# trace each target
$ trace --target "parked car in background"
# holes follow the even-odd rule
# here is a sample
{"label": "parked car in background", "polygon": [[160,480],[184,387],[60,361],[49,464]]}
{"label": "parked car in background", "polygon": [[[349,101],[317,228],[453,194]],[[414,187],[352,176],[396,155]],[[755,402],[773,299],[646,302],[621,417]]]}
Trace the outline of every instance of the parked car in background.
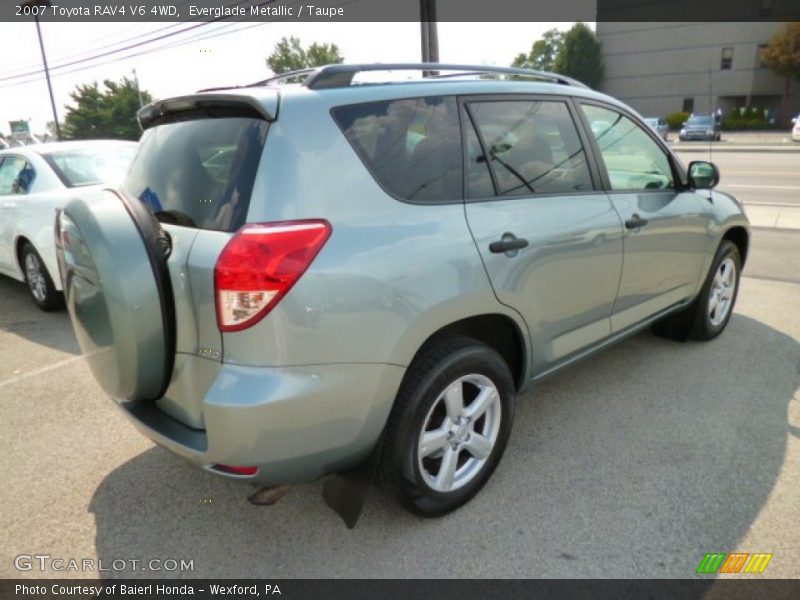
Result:
{"label": "parked car in background", "polygon": [[720,141],[721,137],[721,128],[719,120],[713,115],[692,115],[684,124],[679,133],[679,141],[686,141],[701,140],[708,141]]}
{"label": "parked car in background", "polygon": [[93,141],[53,143],[14,147],[0,151],[0,273],[25,282],[35,303],[44,310],[55,310],[63,306],[60,280],[58,275],[53,234],[54,212],[79,188],[96,187],[101,184],[119,182],[124,176],[136,149],[136,143],[116,141],[97,140]]}
{"label": "parked car in background", "polygon": [[800,141],[800,114],[792,119],[793,125],[791,136],[793,141]]}
{"label": "parked car in background", "polygon": [[[749,240],[749,223],[738,201],[713,189],[720,177],[714,164],[694,160],[686,170],[660,137],[626,104],[560,75],[481,65],[331,65],[281,76],[251,86],[159,100],[138,113],[144,133],[128,176],[118,189],[79,194],[56,216],[57,252],[70,318],[95,379],[144,435],[213,474],[273,488],[351,469],[372,455],[383,487],[411,511],[426,516],[440,516],[464,504],[483,487],[500,461],[511,432],[516,394],[587,355],[653,324],[666,335],[710,341],[722,332],[731,316]],[[416,73],[437,72],[512,75],[516,79],[436,77],[398,82],[353,83],[360,73],[403,70]]]}
{"label": "parked car in background", "polygon": [[667,141],[668,137],[669,126],[666,121],[662,118],[654,117],[648,117],[643,120],[664,140]]}

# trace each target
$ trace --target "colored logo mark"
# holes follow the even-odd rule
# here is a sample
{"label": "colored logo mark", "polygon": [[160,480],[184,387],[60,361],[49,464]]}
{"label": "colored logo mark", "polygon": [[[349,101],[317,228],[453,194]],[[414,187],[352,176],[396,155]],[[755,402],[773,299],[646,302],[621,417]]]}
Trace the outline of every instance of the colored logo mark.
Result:
{"label": "colored logo mark", "polygon": [[744,573],[759,574],[764,572],[773,556],[773,553],[706,553],[697,568],[696,573],[701,574],[714,574],[719,572],[721,574]]}

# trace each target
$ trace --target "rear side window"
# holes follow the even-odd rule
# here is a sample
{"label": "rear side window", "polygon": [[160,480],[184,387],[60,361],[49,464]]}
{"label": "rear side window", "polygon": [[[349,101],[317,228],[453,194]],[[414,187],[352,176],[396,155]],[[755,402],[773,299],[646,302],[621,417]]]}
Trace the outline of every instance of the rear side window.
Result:
{"label": "rear side window", "polygon": [[462,178],[463,170],[459,120],[457,104],[453,97],[421,97],[338,107],[331,112],[349,141],[380,185],[397,198],[417,202],[436,202],[461,200],[463,184]]}
{"label": "rear side window", "polygon": [[192,120],[159,125],[145,131],[124,185],[126,191],[149,206],[161,221],[210,230],[235,231],[245,223],[251,195],[269,123],[258,119],[236,117]]}
{"label": "rear side window", "polygon": [[117,183],[124,178],[127,169],[136,151],[135,145],[121,147],[114,146],[86,148],[56,152],[42,155],[61,180],[68,187],[77,187],[98,184],[104,182]]}
{"label": "rear side window", "polygon": [[470,150],[469,197],[485,197],[488,186],[486,168],[487,163],[494,174],[497,196],[563,193],[592,190],[593,185],[582,144],[566,104],[560,101],[513,100],[503,101],[470,102],[468,106],[471,117],[481,136],[482,148],[481,154],[473,158]]}

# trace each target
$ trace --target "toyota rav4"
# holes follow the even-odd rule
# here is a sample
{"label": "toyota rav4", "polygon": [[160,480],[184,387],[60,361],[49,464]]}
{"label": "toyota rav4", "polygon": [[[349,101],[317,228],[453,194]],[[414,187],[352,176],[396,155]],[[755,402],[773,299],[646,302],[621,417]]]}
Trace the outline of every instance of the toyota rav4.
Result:
{"label": "toyota rav4", "polygon": [[[383,485],[409,509],[424,516],[442,515],[466,503],[485,484],[500,461],[511,432],[516,397],[548,375],[648,326],[671,338],[711,340],[730,320],[749,243],[749,224],[738,201],[713,189],[720,178],[714,164],[698,161],[685,166],[629,106],[563,76],[527,70],[432,64],[396,65],[335,65],[290,74],[245,87],[212,90],[154,102],[138,113],[144,134],[124,185],[72,199],[56,219],[56,239],[66,301],[76,334],[95,378],[146,437],[212,473],[268,486],[308,481],[347,470],[370,458]],[[425,75],[416,79],[380,78],[386,72]]]}

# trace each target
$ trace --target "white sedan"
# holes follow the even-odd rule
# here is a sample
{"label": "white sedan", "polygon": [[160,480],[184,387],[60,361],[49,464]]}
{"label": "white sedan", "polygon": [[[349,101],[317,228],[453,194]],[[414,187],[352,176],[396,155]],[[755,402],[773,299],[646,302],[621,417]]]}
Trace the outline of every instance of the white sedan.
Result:
{"label": "white sedan", "polygon": [[57,310],[64,305],[54,246],[54,213],[78,188],[118,183],[124,176],[136,150],[137,143],[105,140],[78,142],[60,142],[10,148],[0,151],[0,273],[26,283],[35,303],[44,310]]}

